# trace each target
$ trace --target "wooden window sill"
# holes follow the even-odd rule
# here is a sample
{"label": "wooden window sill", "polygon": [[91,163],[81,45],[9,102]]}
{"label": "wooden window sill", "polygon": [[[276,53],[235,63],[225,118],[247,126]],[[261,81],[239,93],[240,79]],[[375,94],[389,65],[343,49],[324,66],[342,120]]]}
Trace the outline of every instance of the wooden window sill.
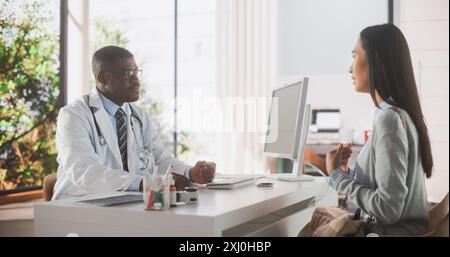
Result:
{"label": "wooden window sill", "polygon": [[14,193],[2,196],[0,196],[0,205],[12,203],[29,201],[32,200],[39,199],[43,198],[43,190],[41,189],[39,190],[35,190],[26,192]]}

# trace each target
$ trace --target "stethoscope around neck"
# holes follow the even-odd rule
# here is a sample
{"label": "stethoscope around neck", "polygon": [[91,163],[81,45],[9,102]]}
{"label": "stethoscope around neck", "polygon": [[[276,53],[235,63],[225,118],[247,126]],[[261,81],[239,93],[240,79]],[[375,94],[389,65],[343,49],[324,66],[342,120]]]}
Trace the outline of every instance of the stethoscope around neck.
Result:
{"label": "stethoscope around neck", "polygon": [[[135,113],[132,106],[130,104],[129,106],[131,111],[130,120],[131,126],[135,141],[139,148],[145,148],[144,144],[143,131],[143,125],[141,120]],[[99,140],[100,145],[102,145],[102,146],[106,144],[106,141],[101,131],[95,116],[94,114],[95,112],[94,107],[90,107],[88,100],[86,101],[90,109],[94,122]],[[136,134],[134,128],[134,124],[133,120],[137,121],[139,125],[141,134],[142,144],[139,144],[139,142],[137,139]]]}

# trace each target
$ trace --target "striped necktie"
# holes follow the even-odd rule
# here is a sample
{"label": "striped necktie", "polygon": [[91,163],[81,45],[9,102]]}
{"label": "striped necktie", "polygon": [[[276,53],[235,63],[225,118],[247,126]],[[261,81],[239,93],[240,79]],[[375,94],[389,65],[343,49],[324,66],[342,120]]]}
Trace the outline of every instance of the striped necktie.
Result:
{"label": "striped necktie", "polygon": [[116,112],[115,116],[117,133],[118,143],[122,161],[124,171],[128,171],[127,158],[127,132],[126,119],[126,115],[124,111],[120,108]]}

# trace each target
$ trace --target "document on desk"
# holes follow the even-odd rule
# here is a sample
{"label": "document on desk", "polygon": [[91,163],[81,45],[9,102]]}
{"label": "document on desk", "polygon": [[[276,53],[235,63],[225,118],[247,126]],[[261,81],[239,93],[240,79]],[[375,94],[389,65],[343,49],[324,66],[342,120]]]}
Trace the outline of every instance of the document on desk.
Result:
{"label": "document on desk", "polygon": [[247,185],[254,183],[257,179],[253,177],[237,177],[233,178],[231,177],[229,178],[216,178],[213,182],[206,185],[206,188],[211,189],[233,189]]}
{"label": "document on desk", "polygon": [[95,198],[86,200],[81,200],[76,202],[83,203],[93,205],[101,207],[105,207],[132,203],[143,202],[143,198],[142,194],[123,194],[119,195],[115,195],[104,197]]}

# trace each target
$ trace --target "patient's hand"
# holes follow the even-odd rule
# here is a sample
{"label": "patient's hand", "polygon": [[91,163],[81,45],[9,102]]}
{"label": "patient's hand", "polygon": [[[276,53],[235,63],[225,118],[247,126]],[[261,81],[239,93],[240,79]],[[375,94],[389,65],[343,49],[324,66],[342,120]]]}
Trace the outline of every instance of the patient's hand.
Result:
{"label": "patient's hand", "polygon": [[334,171],[338,168],[340,168],[344,173],[348,173],[348,161],[351,156],[352,152],[351,148],[352,148],[351,144],[348,144],[344,145],[340,144],[337,148],[327,153],[326,160],[326,165],[327,173],[328,173],[330,177]]}
{"label": "patient's hand", "polygon": [[348,161],[350,158],[352,154],[352,145],[350,144],[345,144],[343,147],[342,151],[342,155],[341,158],[342,162],[340,166],[340,169],[346,173],[348,173]]}
{"label": "patient's hand", "polygon": [[213,181],[215,175],[216,165],[214,162],[198,161],[196,164],[190,171],[190,177],[192,181],[200,184],[204,184],[209,183]]}

